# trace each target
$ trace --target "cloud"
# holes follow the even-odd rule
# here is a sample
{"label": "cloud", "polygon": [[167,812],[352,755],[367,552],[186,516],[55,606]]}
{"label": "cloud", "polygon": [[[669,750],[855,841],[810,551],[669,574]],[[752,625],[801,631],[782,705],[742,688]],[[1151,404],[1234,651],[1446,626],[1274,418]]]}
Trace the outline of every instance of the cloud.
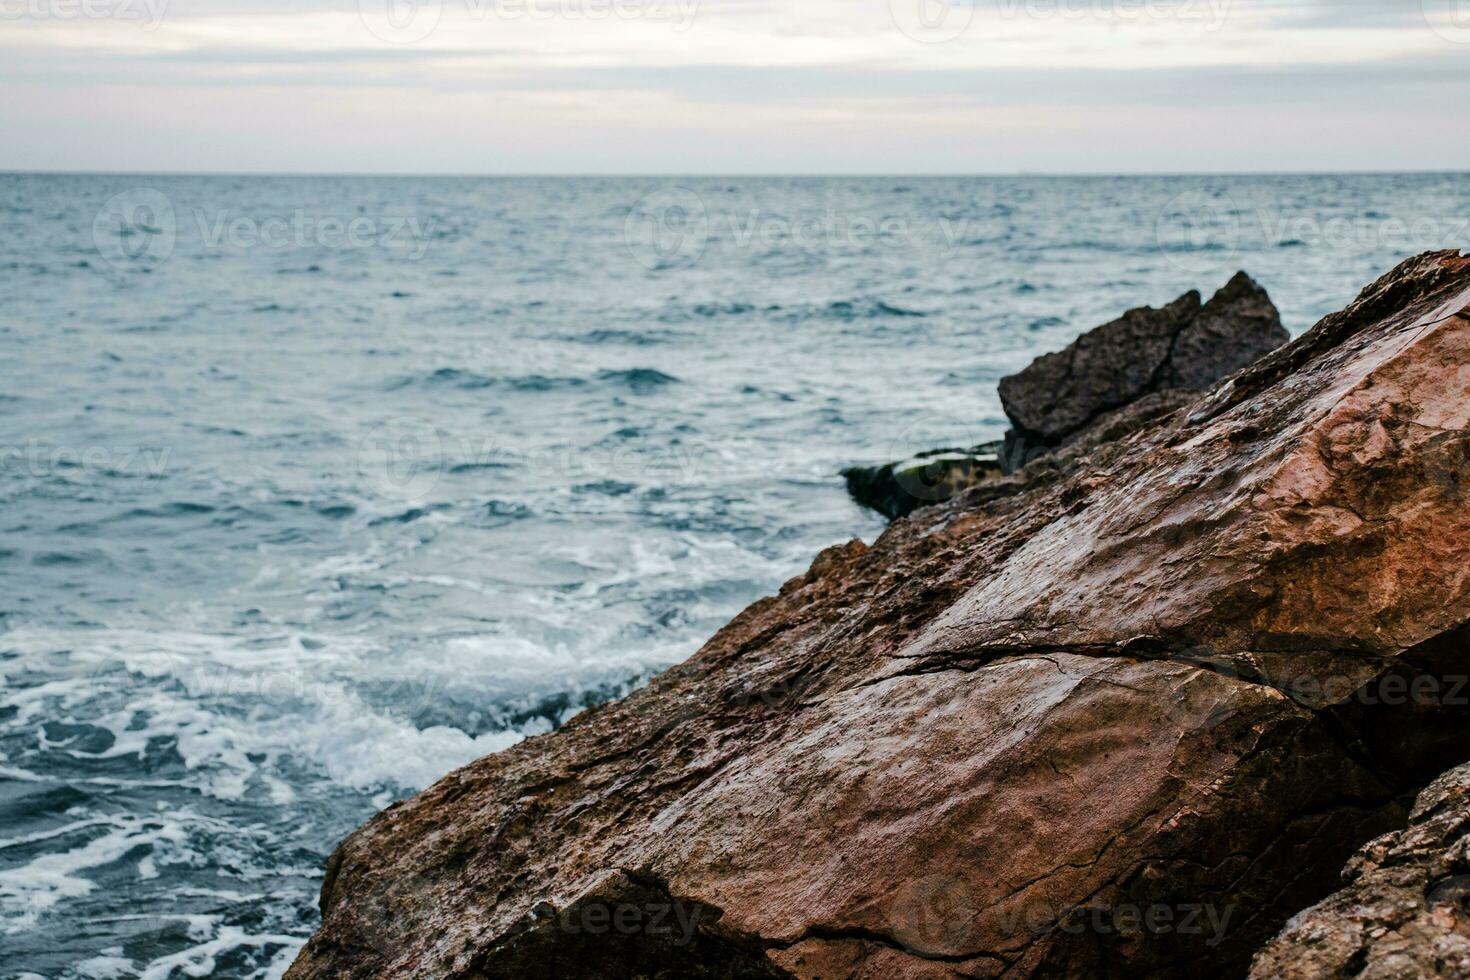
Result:
{"label": "cloud", "polygon": [[[1258,0],[952,0],[957,6],[909,10],[921,0],[418,0],[420,7],[387,7],[388,0],[310,2],[173,0],[152,30],[124,17],[84,20],[38,17],[0,20],[0,81],[49,107],[56,124],[12,99],[0,105],[0,126],[19,137],[0,150],[0,166],[59,166],[126,157],[113,145],[77,152],[103,132],[90,117],[99,92],[134,133],[151,135],[160,163],[192,141],[182,106],[227,100],[235,127],[259,128],[268,111],[288,120],[314,118],[272,166],[320,170],[321,162],[353,158],[341,129],[369,131],[385,117],[380,105],[414,105],[404,122],[425,144],[395,167],[483,170],[487,154],[472,148],[448,157],[432,144],[454,144],[492,124],[500,138],[513,139],[516,125],[563,154],[590,125],[618,121],[603,137],[638,139],[673,158],[691,126],[729,157],[722,169],[763,168],[793,143],[788,133],[761,138],[755,119],[776,119],[782,126],[835,127],[866,156],[857,169],[893,168],[907,155],[880,145],[897,126],[959,170],[969,159],[952,138],[957,127],[990,127],[983,169],[1007,169],[997,154],[1011,153],[1030,168],[1054,155],[1054,169],[1086,169],[1107,118],[1153,145],[1203,140],[1203,133],[1165,129],[1158,107],[1179,111],[1171,125],[1254,109],[1274,119],[1295,112],[1296,124],[1270,128],[1274,138],[1230,157],[1248,169],[1330,166],[1397,105],[1444,113],[1446,130],[1425,166],[1470,164],[1452,109],[1466,94],[1465,48],[1430,30],[1418,0],[1295,2]],[[227,140],[211,130],[208,149],[189,154],[202,167],[228,169]],[[336,100],[328,111],[274,91]],[[1074,107],[1104,112],[1104,120],[1073,118]],[[1137,169],[1169,169],[1138,153]],[[66,0],[0,0],[0,5],[57,2]],[[84,89],[94,97],[73,99],[67,89]],[[78,135],[57,138],[69,120]]]}

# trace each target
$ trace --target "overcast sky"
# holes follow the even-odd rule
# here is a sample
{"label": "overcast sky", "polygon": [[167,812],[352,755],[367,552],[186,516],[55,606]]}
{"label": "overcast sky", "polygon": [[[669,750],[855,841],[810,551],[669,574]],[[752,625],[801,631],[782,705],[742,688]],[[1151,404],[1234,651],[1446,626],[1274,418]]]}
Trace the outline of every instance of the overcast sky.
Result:
{"label": "overcast sky", "polygon": [[836,0],[238,0],[0,0],[0,169],[440,173],[1087,172],[1470,169],[1470,0]]}

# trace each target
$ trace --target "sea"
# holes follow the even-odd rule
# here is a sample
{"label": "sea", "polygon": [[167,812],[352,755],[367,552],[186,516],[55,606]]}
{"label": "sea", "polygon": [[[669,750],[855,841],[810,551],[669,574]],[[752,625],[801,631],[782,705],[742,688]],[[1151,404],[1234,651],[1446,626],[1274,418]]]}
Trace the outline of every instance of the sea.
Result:
{"label": "sea", "polygon": [[692,652],[735,613],[803,569],[824,546],[879,535],[885,524],[846,498],[840,469],[1002,436],[997,380],[1129,308],[1216,289],[1241,268],[1267,287],[1294,336],[1412,253],[1470,245],[1470,177],[1455,174],[1100,177],[242,177],[4,173],[0,184],[0,978],[279,978],[316,925],[323,864],[336,842],[383,807],[481,756],[554,729],[588,705],[625,694]]}

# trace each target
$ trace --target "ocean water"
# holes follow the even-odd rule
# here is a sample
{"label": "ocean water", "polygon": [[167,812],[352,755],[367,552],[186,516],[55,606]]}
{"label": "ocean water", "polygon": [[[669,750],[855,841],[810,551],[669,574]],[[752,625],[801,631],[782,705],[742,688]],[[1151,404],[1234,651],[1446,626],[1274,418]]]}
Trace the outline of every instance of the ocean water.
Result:
{"label": "ocean water", "polygon": [[624,693],[688,654],[735,612],[801,570],[824,545],[880,533],[883,524],[845,498],[840,468],[1002,435],[996,380],[1129,307],[1216,288],[1242,267],[1267,286],[1295,335],[1410,253],[1470,243],[1470,179],[1458,175],[1122,178],[483,179],[0,175],[0,894],[0,978],[278,977],[314,926],[322,864],[336,841],[380,808],[479,756],[551,729],[591,702]]}

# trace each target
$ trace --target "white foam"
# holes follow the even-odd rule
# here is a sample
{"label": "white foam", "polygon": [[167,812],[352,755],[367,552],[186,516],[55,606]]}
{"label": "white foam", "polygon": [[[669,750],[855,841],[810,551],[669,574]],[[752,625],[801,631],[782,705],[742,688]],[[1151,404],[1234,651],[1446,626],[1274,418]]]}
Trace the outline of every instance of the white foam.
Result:
{"label": "white foam", "polygon": [[[311,633],[311,644],[287,630],[234,636],[187,630],[14,628],[4,636],[10,658],[0,663],[0,702],[15,707],[4,728],[22,734],[0,776],[35,783],[59,763],[65,783],[102,789],[181,788],[219,800],[273,808],[288,820],[340,789],[368,793],[379,808],[457,768],[550,728],[553,721],[539,716],[513,726],[503,719],[545,709],[553,696],[570,695],[556,721],[575,715],[586,692],[616,689],[690,653],[694,643],[675,639],[630,645],[620,617],[595,615],[609,600],[597,589],[515,592],[535,626],[563,641],[515,633],[509,625],[480,633],[431,636],[412,642],[372,636]],[[117,815],[88,803],[71,811],[66,825],[0,840],[0,850],[25,844],[28,862],[0,871],[0,932],[37,929],[59,906],[97,892],[101,867],[121,863],[145,895],[169,880],[170,866],[218,867],[228,863],[233,881],[319,878],[322,870],[307,860],[291,861],[270,819],[240,825],[172,802],[155,813]],[[258,935],[228,924],[223,916],[170,916],[164,912],[146,918],[186,918],[191,947],[139,966],[105,949],[74,967],[80,975],[94,978],[208,976],[233,949],[252,946],[271,962],[254,973],[258,980],[280,979],[304,939],[266,931]],[[598,576],[605,584],[637,580],[630,566],[674,576],[681,564],[660,547],[582,556],[608,565]],[[7,684],[5,675],[46,678],[40,685]],[[265,863],[243,858],[236,848],[274,855]],[[448,575],[439,587],[470,587]],[[252,906],[273,900],[249,895]]]}
{"label": "white foam", "polygon": [[118,816],[105,821],[83,821],[62,830],[73,831],[89,829],[103,823],[114,829],[70,850],[40,854],[27,863],[16,867],[0,870],[0,914],[6,931],[15,932],[31,928],[40,914],[64,899],[83,897],[96,889],[96,884],[79,873],[112,863],[138,847],[171,844],[183,846],[186,834],[178,823],[147,820],[129,816]]}
{"label": "white foam", "polygon": [[[363,637],[335,638],[309,650],[293,635],[267,641],[184,632],[101,631],[64,634],[18,630],[6,637],[11,647],[38,655],[57,648],[70,649],[71,676],[14,692],[21,723],[68,719],[110,731],[114,742],[100,753],[74,747],[69,740],[40,740],[41,747],[80,758],[144,757],[158,738],[171,741],[189,773],[187,784],[221,799],[241,799],[256,786],[277,805],[291,805],[298,791],[270,767],[286,757],[307,761],[339,784],[363,790],[387,784],[410,790],[421,788],[448,771],[550,727],[546,721],[472,735],[446,724],[420,728],[394,700],[403,692],[408,709],[454,702],[487,716],[565,692],[574,695],[642,676],[690,651],[690,644],[656,644],[620,652],[591,637],[580,649],[504,634],[453,637],[415,648],[390,651]],[[118,703],[119,668],[155,680]],[[375,687],[385,689],[387,704],[369,700]]]}
{"label": "white foam", "polygon": [[293,789],[287,784],[274,776],[266,774],[263,779],[268,788],[271,801],[274,805],[283,806],[288,805],[296,801],[297,795]]}
{"label": "white foam", "polygon": [[305,942],[305,938],[276,934],[250,934],[237,927],[223,926],[213,938],[189,948],[153,961],[140,973],[140,980],[171,980],[176,971],[191,977],[205,977],[213,975],[217,967],[217,960],[222,954],[241,948],[280,947],[268,965],[250,975],[250,980],[279,980]]}
{"label": "white foam", "polygon": [[73,968],[79,975],[97,980],[119,980],[119,978],[137,976],[137,970],[133,960],[124,956],[121,947],[110,947],[103,950],[101,955],[80,961]]}

